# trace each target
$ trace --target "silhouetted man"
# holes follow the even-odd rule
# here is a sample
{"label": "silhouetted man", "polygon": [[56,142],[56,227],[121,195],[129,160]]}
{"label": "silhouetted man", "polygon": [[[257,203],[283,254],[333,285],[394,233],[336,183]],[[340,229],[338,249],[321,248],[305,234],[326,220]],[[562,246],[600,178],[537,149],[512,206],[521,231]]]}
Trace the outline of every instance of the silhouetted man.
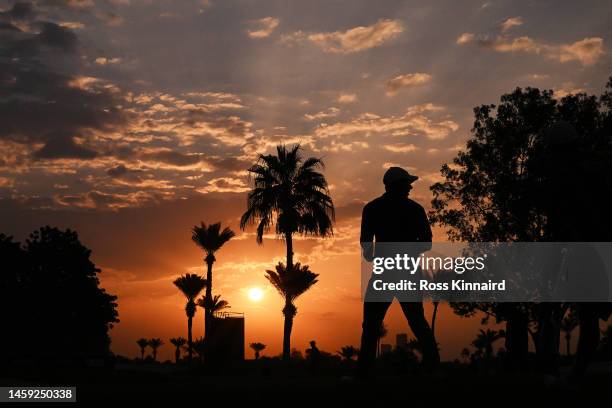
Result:
{"label": "silhouetted man", "polygon": [[[412,187],[412,183],[419,178],[398,167],[390,167],[383,177],[386,192],[381,196],[368,203],[363,209],[360,240],[367,260],[371,257],[372,247],[375,243],[393,242],[424,242],[423,252],[431,248],[432,234],[426,214],[422,206],[407,197]],[[364,309],[363,326],[358,366],[359,370],[358,374],[362,377],[368,374],[375,360],[377,343],[381,327],[386,313],[394,298],[392,298],[387,301],[369,302],[364,302]],[[423,353],[423,365],[429,370],[433,370],[439,362],[439,355],[436,343],[430,327],[425,318],[422,301],[416,302],[403,301],[398,299],[412,331],[421,345]]]}

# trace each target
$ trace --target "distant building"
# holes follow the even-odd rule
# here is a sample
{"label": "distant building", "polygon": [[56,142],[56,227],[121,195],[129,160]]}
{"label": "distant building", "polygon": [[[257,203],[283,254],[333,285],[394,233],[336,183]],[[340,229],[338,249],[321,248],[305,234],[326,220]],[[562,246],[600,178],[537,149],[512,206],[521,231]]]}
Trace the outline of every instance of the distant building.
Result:
{"label": "distant building", "polygon": [[403,349],[408,348],[408,335],[405,333],[398,333],[396,336],[396,349],[405,348]]}
{"label": "distant building", "polygon": [[243,313],[232,313],[224,312],[222,313],[216,313],[213,319],[210,341],[212,353],[212,358],[218,361],[239,361],[244,360],[245,322]]}
{"label": "distant building", "polygon": [[381,344],[380,347],[380,354],[383,355],[389,354],[392,353],[392,345],[390,344]]}

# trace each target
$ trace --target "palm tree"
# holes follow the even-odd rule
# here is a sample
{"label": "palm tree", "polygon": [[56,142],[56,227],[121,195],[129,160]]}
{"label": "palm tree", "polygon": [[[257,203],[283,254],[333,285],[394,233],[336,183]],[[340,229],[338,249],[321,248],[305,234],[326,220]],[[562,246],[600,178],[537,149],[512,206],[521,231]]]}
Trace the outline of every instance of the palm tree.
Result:
{"label": "palm tree", "polygon": [[252,343],[250,343],[250,348],[254,350],[255,354],[255,360],[258,360],[260,356],[260,352],[264,350],[266,347],[266,345],[262,343],[256,342]]}
{"label": "palm tree", "polygon": [[288,149],[283,145],[276,146],[277,155],[260,155],[257,163],[248,170],[254,178],[254,187],[248,194],[247,210],[242,216],[240,223],[241,230],[250,224],[257,224],[256,239],[260,245],[263,241],[263,235],[275,222],[277,234],[286,240],[286,265],[290,268],[293,264],[293,243],[292,238],[294,233],[324,237],[333,234],[332,223],[335,217],[335,211],[324,174],[316,171],[324,166],[322,159],[311,157],[304,160],[301,155],[301,148],[299,144]]}
{"label": "palm tree", "polygon": [[175,362],[178,364],[180,360],[181,350],[180,352],[181,347],[182,347],[186,344],[187,340],[181,337],[176,337],[178,338],[170,338],[170,343],[176,347],[175,354]]}
{"label": "palm tree", "polygon": [[203,361],[205,353],[206,353],[206,342],[204,338],[205,337],[200,337],[193,341],[193,349],[199,357],[201,363]]}
{"label": "palm tree", "polygon": [[489,360],[493,354],[493,345],[498,339],[502,338],[506,335],[503,330],[497,331],[489,329],[486,330],[480,329],[479,333],[475,339],[472,344],[476,349],[480,351],[484,351],[484,356],[485,360]]}
{"label": "palm tree", "polygon": [[307,265],[302,266],[299,262],[291,266],[286,266],[281,261],[276,267],[276,271],[266,270],[266,277],[284,299],[285,305],[282,311],[284,318],[283,343],[283,360],[290,361],[290,339],[294,318],[297,313],[297,308],[294,303],[296,299],[314,285],[317,281],[318,274],[312,272]]}
{"label": "palm tree", "polygon": [[149,340],[149,345],[152,349],[153,360],[156,361],[157,353],[157,349],[165,343],[159,338],[153,338]]}
{"label": "palm tree", "polygon": [[221,222],[207,225],[202,221],[200,226],[194,226],[192,230],[192,239],[194,243],[203,249],[206,254],[204,260],[207,266],[206,282],[207,281],[204,306],[205,310],[205,336],[209,336],[211,332],[211,325],[213,312],[211,307],[207,307],[213,303],[212,290],[212,285],[213,281],[212,270],[213,265],[216,259],[215,254],[225,243],[235,236],[235,233],[227,227],[221,230]]}
{"label": "palm tree", "polygon": [[[222,310],[226,309],[231,308],[228,301],[221,299],[221,295],[214,295],[212,301],[212,305],[210,308],[213,314]],[[207,297],[203,296],[196,301],[197,306],[202,307],[206,311],[206,298]]]}
{"label": "palm tree", "polygon": [[149,346],[149,342],[148,340],[144,338],[140,338],[136,342],[140,348],[141,358],[141,360],[144,360],[144,355],[146,347]]}
{"label": "palm tree", "polygon": [[189,362],[192,358],[192,321],[196,311],[195,297],[197,297],[207,284],[207,281],[202,277],[196,274],[185,274],[174,281],[173,283],[184,295],[187,299],[187,301],[185,309],[188,320],[188,350]]}
{"label": "palm tree", "polygon": [[359,353],[359,350],[354,347],[351,345],[347,346],[343,346],[339,352],[337,353],[347,361],[352,361],[355,356]]}
{"label": "palm tree", "polygon": [[564,332],[565,336],[566,344],[566,355],[570,357],[570,349],[571,335],[574,330],[579,326],[579,322],[575,313],[571,309],[569,312],[561,321],[560,329]]}

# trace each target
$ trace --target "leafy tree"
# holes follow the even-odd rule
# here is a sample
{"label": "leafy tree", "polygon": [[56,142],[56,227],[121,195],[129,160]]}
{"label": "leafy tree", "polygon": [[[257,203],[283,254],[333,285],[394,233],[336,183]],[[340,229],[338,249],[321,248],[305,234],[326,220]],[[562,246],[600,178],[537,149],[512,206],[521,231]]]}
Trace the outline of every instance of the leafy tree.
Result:
{"label": "leafy tree", "polygon": [[205,335],[209,336],[212,328],[213,304],[212,289],[213,277],[212,270],[214,262],[216,261],[215,254],[222,246],[235,236],[235,233],[227,227],[221,230],[221,222],[207,225],[202,221],[200,226],[194,226],[192,230],[192,239],[194,243],[203,249],[206,254],[204,260],[207,266],[206,282],[207,281],[204,306],[205,310]]}
{"label": "leafy tree", "polygon": [[207,284],[207,281],[202,277],[196,274],[185,274],[174,281],[173,283],[183,294],[187,299],[187,301],[185,309],[188,320],[188,353],[189,361],[191,361],[193,352],[192,331],[192,321],[196,311],[195,299]]}
{"label": "leafy tree", "polygon": [[279,262],[275,271],[267,270],[266,277],[284,299],[285,303],[284,307],[282,311],[284,316],[283,345],[283,360],[288,361],[290,358],[290,340],[294,317],[297,313],[297,308],[294,303],[297,298],[313,286],[317,281],[318,274],[311,272],[308,266],[297,263],[291,266],[287,266]]}
{"label": "leafy tree", "polygon": [[156,361],[157,353],[157,349],[163,345],[165,343],[159,338],[153,338],[149,340],[149,346],[151,347],[152,351],[153,360]]}
{"label": "leafy tree", "polygon": [[251,342],[249,347],[254,350],[255,356],[255,360],[258,360],[260,356],[260,352],[262,352],[266,347],[266,345],[262,343],[258,342],[253,342],[252,344]]}
{"label": "leafy tree", "polygon": [[181,349],[187,342],[186,338],[178,337],[176,338],[170,338],[170,343],[175,346],[175,360],[176,364],[178,364],[180,360],[181,353]]}
{"label": "leafy tree", "polygon": [[[446,228],[449,239],[453,241],[485,242],[532,241],[604,241],[612,224],[606,201],[599,198],[600,192],[612,190],[612,178],[607,168],[612,155],[611,79],[605,93],[599,98],[581,93],[556,100],[550,90],[542,91],[536,88],[518,89],[502,96],[499,105],[482,105],[474,109],[475,119],[471,138],[453,160],[452,165],[443,164],[441,172],[445,180],[430,187],[434,195],[430,217],[432,222]],[[531,303],[482,303],[460,304],[455,303],[451,306],[459,315],[472,316],[478,311],[485,313],[484,322],[492,317],[498,322],[506,322],[506,342],[507,356],[512,360],[523,360],[527,353],[529,326],[536,316]],[[566,193],[569,185],[574,191]],[[566,192],[562,199],[559,192]],[[559,304],[549,308],[561,308]]]}
{"label": "leafy tree", "polygon": [[324,237],[333,234],[332,224],[335,214],[333,203],[329,193],[327,182],[323,174],[316,170],[323,167],[323,160],[313,157],[302,159],[300,145],[296,145],[289,149],[280,144],[277,148],[277,155],[260,155],[257,163],[248,170],[254,178],[254,188],[249,192],[246,212],[242,215],[240,226],[243,230],[248,224],[257,223],[256,240],[260,245],[263,241],[263,235],[272,225],[276,223],[276,234],[283,237],[286,243],[286,265],[290,268],[293,264],[293,242],[292,238],[295,233]]}
{"label": "leafy tree", "polygon": [[[0,354],[7,361],[21,357],[43,359],[49,358],[76,359],[108,356],[110,352],[110,342],[109,331],[118,320],[116,297],[107,293],[100,285],[98,275],[101,271],[90,259],[91,251],[81,243],[77,233],[69,229],[63,230],[47,226],[32,232],[23,245],[0,233],[0,257],[4,265],[0,270],[0,305],[3,310],[10,310],[2,323],[21,337],[20,347],[16,349],[3,339],[0,344]],[[40,347],[39,341],[41,333],[45,334],[45,347]]]}
{"label": "leafy tree", "polygon": [[141,338],[136,341],[140,349],[141,359],[142,360],[144,360],[144,356],[146,348],[147,347],[149,346],[149,340],[145,338]]}

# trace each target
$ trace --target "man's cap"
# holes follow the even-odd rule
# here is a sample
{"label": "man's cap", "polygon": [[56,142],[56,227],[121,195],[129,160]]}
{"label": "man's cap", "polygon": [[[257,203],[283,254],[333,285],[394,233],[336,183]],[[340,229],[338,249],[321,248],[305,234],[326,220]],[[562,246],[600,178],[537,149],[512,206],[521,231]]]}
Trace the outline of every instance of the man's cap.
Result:
{"label": "man's cap", "polygon": [[418,177],[410,174],[409,172],[402,168],[398,167],[390,167],[385,173],[383,179],[383,183],[386,185],[392,184],[399,181],[407,181],[410,183],[412,183],[418,179]]}

